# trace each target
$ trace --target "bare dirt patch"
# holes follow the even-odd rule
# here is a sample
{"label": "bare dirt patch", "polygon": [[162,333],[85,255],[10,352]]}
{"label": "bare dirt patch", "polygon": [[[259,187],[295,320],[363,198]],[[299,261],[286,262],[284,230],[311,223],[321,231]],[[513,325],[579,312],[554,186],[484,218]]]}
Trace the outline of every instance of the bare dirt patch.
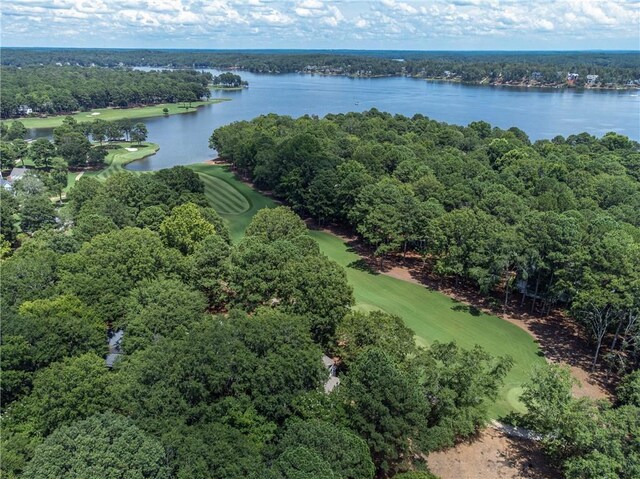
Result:
{"label": "bare dirt patch", "polygon": [[215,158],[215,159],[206,160],[202,163],[208,164],[206,165],[223,166],[231,166],[231,163],[230,163],[223,159],[219,158]]}
{"label": "bare dirt patch", "polygon": [[428,462],[430,470],[442,479],[558,479],[562,476],[549,465],[539,446],[536,442],[527,440],[507,437],[504,433],[491,428],[487,428],[476,436],[453,447],[444,451],[429,453]]}

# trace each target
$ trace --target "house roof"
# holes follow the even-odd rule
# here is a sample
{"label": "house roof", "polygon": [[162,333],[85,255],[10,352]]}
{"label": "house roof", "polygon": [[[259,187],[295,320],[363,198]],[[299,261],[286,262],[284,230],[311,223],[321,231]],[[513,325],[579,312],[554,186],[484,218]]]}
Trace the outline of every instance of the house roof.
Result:
{"label": "house roof", "polygon": [[8,179],[12,182],[18,180],[23,177],[26,173],[27,172],[27,168],[22,168],[14,167],[8,177]]}

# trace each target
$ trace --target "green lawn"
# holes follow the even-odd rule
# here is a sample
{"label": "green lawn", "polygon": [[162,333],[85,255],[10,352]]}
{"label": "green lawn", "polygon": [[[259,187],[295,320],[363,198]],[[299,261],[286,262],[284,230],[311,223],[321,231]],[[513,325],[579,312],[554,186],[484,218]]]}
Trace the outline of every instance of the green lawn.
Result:
{"label": "green lawn", "polygon": [[238,180],[228,167],[211,165],[203,163],[199,163],[188,166],[199,174],[205,184],[205,194],[212,205],[228,223],[233,240],[237,240],[242,236],[253,216],[259,209],[276,206],[274,201],[259,193]]}
{"label": "green lawn", "polygon": [[[168,115],[188,113],[197,111],[197,108],[208,105],[230,100],[229,98],[217,98],[206,101],[194,102],[191,103],[191,108],[184,108],[182,103],[171,103],[145,107],[127,108],[112,108],[96,109],[71,115],[77,122],[90,121],[97,119],[102,119],[110,121],[127,118],[134,119],[141,119],[162,116],[164,115],[163,108],[168,108]],[[54,128],[61,125],[65,115],[58,115],[45,118],[19,118],[26,128]]]}
{"label": "green lawn", "polygon": [[[533,366],[545,362],[533,338],[521,329],[497,317],[477,312],[443,294],[418,285],[380,274],[373,274],[357,267],[358,256],[340,238],[324,232],[312,231],[311,235],[319,244],[323,252],[346,269],[349,282],[353,286],[357,309],[366,311],[381,310],[400,316],[415,333],[418,344],[427,345],[434,341],[455,341],[462,346],[468,348],[478,344],[494,355],[510,355],[514,360],[514,365],[508,376],[498,398],[490,407],[491,417],[498,418],[522,407],[518,400],[523,384],[530,376]],[[252,217],[261,208],[274,207],[276,203],[238,180],[228,167],[200,163],[188,166],[200,175],[205,185],[205,196],[228,223],[233,239],[237,240],[242,236]],[[135,152],[128,152],[124,148],[128,143],[116,150],[112,150],[107,158],[108,168],[99,172],[87,172],[86,175],[104,179],[119,171],[127,171],[123,167],[126,163],[153,153],[158,145],[149,144]]]}
{"label": "green lawn", "polygon": [[[113,146],[118,145],[117,149],[110,149],[105,161],[107,168],[99,171],[90,171],[85,173],[85,175],[96,177],[98,179],[105,179],[119,172],[126,171],[135,174],[140,174],[144,172],[127,170],[123,167],[127,164],[133,161],[142,159],[153,154],[158,151],[159,145],[152,143],[143,143],[139,145],[126,142],[111,144]],[[136,151],[128,151],[126,148],[136,149]]]}
{"label": "green lawn", "polygon": [[[325,254],[346,268],[349,281],[354,289],[357,310],[370,310],[380,309],[400,316],[416,334],[418,344],[427,345],[436,340],[443,342],[455,340],[461,346],[469,348],[478,343],[494,355],[511,355],[514,360],[514,366],[507,377],[499,398],[491,406],[492,417],[497,418],[522,407],[518,400],[522,385],[529,377],[533,366],[544,362],[532,337],[519,328],[497,317],[476,312],[440,293],[415,284],[378,274],[372,274],[354,267],[354,263],[360,258],[339,238],[327,233],[312,231],[312,235],[317,241]],[[273,207],[276,203],[237,180],[227,168],[203,164],[189,166],[199,173],[205,183],[205,193],[212,204],[229,223],[234,239],[240,238],[255,212],[263,207]],[[245,196],[249,209],[238,199],[238,195]]]}
{"label": "green lawn", "polygon": [[[523,330],[497,317],[477,312],[443,294],[418,285],[379,274],[373,274],[357,267],[356,263],[359,258],[340,238],[324,232],[312,231],[311,235],[319,244],[323,252],[346,269],[349,282],[353,286],[357,309],[366,311],[381,310],[400,316],[415,333],[417,343],[427,345],[434,341],[455,341],[466,349],[478,344],[494,355],[510,355],[514,360],[514,365],[508,376],[498,398],[490,407],[492,418],[498,418],[522,407],[518,400],[522,385],[530,376],[533,366],[545,362],[533,338]],[[188,166],[200,175],[205,184],[205,194],[210,202],[228,223],[234,240],[238,240],[242,236],[252,217],[261,208],[274,207],[276,203],[238,180],[228,167],[216,166],[201,163]],[[105,178],[123,169],[123,165],[141,156],[146,151],[140,150],[131,154],[122,148],[109,153],[109,167],[101,172],[85,173],[100,178]],[[146,153],[152,152],[157,145],[149,144]]]}
{"label": "green lawn", "polygon": [[522,384],[529,378],[533,364],[543,364],[544,359],[538,355],[539,350],[533,338],[523,330],[495,316],[479,313],[439,292],[411,283],[380,274],[374,274],[355,268],[354,264],[359,258],[339,237],[323,232],[311,232],[325,254],[346,268],[348,279],[354,290],[356,308],[367,311],[378,309],[400,316],[415,333],[418,344],[427,345],[434,341],[446,342],[454,340],[461,346],[468,348],[478,344],[494,355],[510,355],[514,360],[514,366],[507,377],[499,398],[491,407],[491,415],[496,418],[521,407],[518,399]]}

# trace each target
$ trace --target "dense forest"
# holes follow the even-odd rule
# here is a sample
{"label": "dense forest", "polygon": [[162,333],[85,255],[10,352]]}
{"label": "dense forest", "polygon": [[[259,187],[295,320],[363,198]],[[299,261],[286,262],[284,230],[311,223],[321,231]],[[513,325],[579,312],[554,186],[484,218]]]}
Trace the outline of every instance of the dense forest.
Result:
{"label": "dense forest", "polygon": [[213,80],[213,76],[208,73],[187,70],[173,71],[142,71],[96,67],[86,68],[75,66],[38,66],[2,67],[0,73],[2,80],[0,91],[2,102],[0,109],[0,117],[5,118],[24,116],[28,113],[41,114],[57,114],[97,108],[142,106],[162,103],[191,102],[210,97],[209,85]]}
{"label": "dense forest", "polygon": [[[400,318],[381,312],[366,313],[349,310],[354,301],[344,270],[321,253],[301,219],[287,207],[260,210],[239,242],[232,243],[225,223],[207,203],[199,176],[184,166],[145,175],[115,174],[103,182],[83,177],[70,192],[66,206],[56,209],[47,201],[36,214],[25,206],[43,194],[34,190],[32,179],[16,187],[15,195],[0,189],[3,225],[20,231],[2,259],[1,305],[3,313],[2,344],[2,474],[7,478],[112,477],[182,478],[365,479],[392,477],[399,479],[432,479],[421,453],[448,447],[486,425],[488,403],[494,398],[511,364],[510,357],[494,358],[478,347],[466,351],[451,343],[419,347]],[[568,371],[550,366],[535,372],[535,380],[524,386],[523,401],[529,413],[511,418],[544,434],[542,444],[552,460],[572,479],[635,478],[640,468],[637,443],[640,432],[640,375],[636,372],[621,381],[616,405],[572,399]],[[320,361],[323,352],[337,359],[340,382],[333,390],[326,388],[330,373]],[[113,368],[106,367],[107,339],[123,330],[124,334]]]}
{"label": "dense forest", "polygon": [[[531,143],[519,129],[499,130],[481,121],[462,128],[419,117],[410,118],[371,112],[295,119],[270,115],[216,129],[210,143],[243,174],[291,205],[258,211],[240,240],[232,243],[226,222],[209,206],[200,176],[183,166],[148,174],[115,173],[103,181],[84,175],[58,207],[50,198],[55,190],[46,179],[57,166],[30,171],[9,190],[0,189],[2,249],[0,300],[3,318],[1,343],[2,475],[9,478],[91,477],[329,479],[432,479],[424,456],[472,436],[489,422],[488,410],[512,365],[511,357],[494,357],[479,347],[466,350],[453,343],[419,346],[401,318],[386,313],[357,311],[344,268],[323,255],[296,211],[324,223],[351,224],[381,259],[410,249],[423,254],[427,268],[488,293],[508,293],[523,281],[532,309],[542,313],[555,304],[565,305],[601,341],[608,339],[606,365],[620,375],[638,366],[638,161],[638,145],[615,133],[597,139],[586,134]],[[506,419],[541,433],[543,449],[569,479],[634,478],[640,473],[640,375],[637,370],[621,379],[614,404],[572,398],[569,371],[549,365],[532,373],[533,381],[523,385],[522,401],[529,412]],[[68,137],[100,140],[104,123],[77,124],[70,118],[57,130],[52,144],[37,147],[57,155]],[[19,146],[23,130],[18,121],[2,132],[3,140]],[[115,353],[107,342],[123,334]],[[340,383],[328,381],[335,366]],[[107,368],[107,353],[115,362]]]}
{"label": "dense forest", "polygon": [[634,52],[483,52],[325,51],[252,50],[240,51],[180,50],[118,50],[96,49],[24,49],[2,48],[2,65],[23,66],[44,64],[95,65],[112,67],[121,66],[148,66],[157,67],[237,69],[262,73],[276,73],[299,72],[357,76],[392,76],[403,75],[421,78],[441,79],[474,83],[549,86],[640,87],[640,58]]}
{"label": "dense forest", "polygon": [[[487,407],[510,367],[510,358],[493,358],[480,348],[465,351],[452,344],[434,344],[428,349],[416,347],[412,333],[395,315],[352,312],[353,297],[344,270],[321,253],[301,219],[288,208],[263,209],[255,216],[241,242],[231,243],[226,224],[208,204],[198,175],[183,166],[147,175],[115,174],[103,182],[84,177],[70,190],[65,206],[57,209],[49,201],[37,211],[28,205],[43,194],[27,176],[13,194],[1,189],[3,227],[18,230],[2,264],[2,468],[4,477],[49,478],[67,477],[240,478],[385,478],[407,469],[421,469],[418,479],[431,477],[417,454],[452,445],[456,439],[472,434],[487,422]],[[332,393],[324,389],[330,374],[321,361],[323,352],[339,358],[340,384]],[[118,330],[125,332],[114,368],[106,368],[107,338]]]}
{"label": "dense forest", "polygon": [[374,111],[294,119],[273,114],[221,127],[212,134],[209,145],[260,189],[268,190],[299,213],[313,218],[320,224],[350,225],[380,260],[412,250],[423,257],[425,270],[460,287],[464,284],[505,304],[514,293],[521,293],[521,303],[537,314],[546,314],[554,307],[564,307],[583,326],[593,340],[593,367],[603,361],[607,371],[625,372],[640,366],[640,154],[637,143],[613,132],[598,139],[586,133],[531,143],[525,133],[516,128],[501,130],[481,121],[462,127],[438,122],[417,114],[411,118]]}

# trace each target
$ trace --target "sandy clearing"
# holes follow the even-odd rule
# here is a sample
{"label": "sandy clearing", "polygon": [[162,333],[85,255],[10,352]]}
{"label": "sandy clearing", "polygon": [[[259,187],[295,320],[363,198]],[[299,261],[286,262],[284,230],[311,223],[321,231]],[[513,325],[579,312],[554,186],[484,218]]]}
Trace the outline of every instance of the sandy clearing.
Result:
{"label": "sandy clearing", "polygon": [[527,440],[507,437],[505,433],[489,427],[474,437],[446,450],[430,453],[427,460],[430,470],[442,479],[523,479],[528,478],[551,479],[558,479],[562,476],[548,465],[548,461],[543,454],[538,443]]}

